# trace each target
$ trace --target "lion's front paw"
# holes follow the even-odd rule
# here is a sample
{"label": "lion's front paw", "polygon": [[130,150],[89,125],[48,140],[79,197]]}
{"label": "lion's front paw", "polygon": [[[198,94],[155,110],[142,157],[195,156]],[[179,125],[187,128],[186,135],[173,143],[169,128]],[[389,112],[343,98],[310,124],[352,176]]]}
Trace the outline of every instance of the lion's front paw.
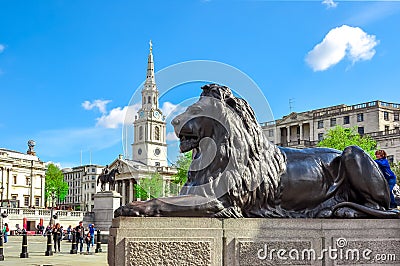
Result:
{"label": "lion's front paw", "polygon": [[156,216],[156,210],[155,210],[153,205],[154,205],[152,201],[138,201],[130,203],[120,207],[114,211],[114,216],[115,218],[121,216],[135,217],[146,216]]}

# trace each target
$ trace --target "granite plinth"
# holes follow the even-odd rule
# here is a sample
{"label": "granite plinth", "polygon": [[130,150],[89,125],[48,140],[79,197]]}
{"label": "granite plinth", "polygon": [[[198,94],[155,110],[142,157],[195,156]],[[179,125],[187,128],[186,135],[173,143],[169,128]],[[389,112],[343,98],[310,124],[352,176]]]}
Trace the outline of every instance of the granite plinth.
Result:
{"label": "granite plinth", "polygon": [[108,265],[251,265],[380,265],[400,265],[400,220],[356,219],[245,219],[185,218],[150,217],[135,218],[129,217],[119,217],[114,219],[110,231],[108,246]]}

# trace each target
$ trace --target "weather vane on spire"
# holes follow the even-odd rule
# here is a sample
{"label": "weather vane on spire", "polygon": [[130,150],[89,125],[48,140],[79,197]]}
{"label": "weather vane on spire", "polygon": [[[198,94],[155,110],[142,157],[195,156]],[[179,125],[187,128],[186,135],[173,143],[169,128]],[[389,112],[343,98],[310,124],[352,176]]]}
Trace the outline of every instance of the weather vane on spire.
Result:
{"label": "weather vane on spire", "polygon": [[152,41],[150,39],[149,43],[150,47],[150,52],[152,52]]}

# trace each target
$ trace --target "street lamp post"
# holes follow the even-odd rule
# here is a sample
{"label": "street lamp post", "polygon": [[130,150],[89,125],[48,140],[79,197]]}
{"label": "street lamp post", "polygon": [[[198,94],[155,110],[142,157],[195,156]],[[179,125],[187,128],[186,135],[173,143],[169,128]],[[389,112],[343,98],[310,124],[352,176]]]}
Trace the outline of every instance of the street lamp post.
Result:
{"label": "street lamp post", "polygon": [[55,195],[54,191],[52,192],[51,193],[51,200],[52,200],[51,202],[52,204],[50,218],[50,226],[52,226],[54,222],[53,223],[53,219],[56,219],[53,217],[56,217],[56,215],[54,215],[54,207]]}
{"label": "street lamp post", "polygon": [[[3,244],[3,218],[5,218],[7,217],[7,213],[5,212],[0,214],[1,223],[0,234],[0,261],[4,261]],[[3,183],[0,188],[1,199],[0,206],[4,205],[3,204],[3,192],[4,190]],[[7,234],[7,232],[4,233]],[[0,209],[1,211],[1,207]]]}

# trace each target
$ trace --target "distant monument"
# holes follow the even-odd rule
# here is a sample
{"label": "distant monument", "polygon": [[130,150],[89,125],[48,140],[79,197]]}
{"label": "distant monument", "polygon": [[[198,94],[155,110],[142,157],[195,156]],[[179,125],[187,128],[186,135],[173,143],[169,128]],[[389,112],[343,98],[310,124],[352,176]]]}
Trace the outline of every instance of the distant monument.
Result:
{"label": "distant monument", "polygon": [[28,143],[28,147],[27,154],[31,155],[36,156],[36,151],[35,153],[34,148],[36,144],[34,140],[29,140]]}

